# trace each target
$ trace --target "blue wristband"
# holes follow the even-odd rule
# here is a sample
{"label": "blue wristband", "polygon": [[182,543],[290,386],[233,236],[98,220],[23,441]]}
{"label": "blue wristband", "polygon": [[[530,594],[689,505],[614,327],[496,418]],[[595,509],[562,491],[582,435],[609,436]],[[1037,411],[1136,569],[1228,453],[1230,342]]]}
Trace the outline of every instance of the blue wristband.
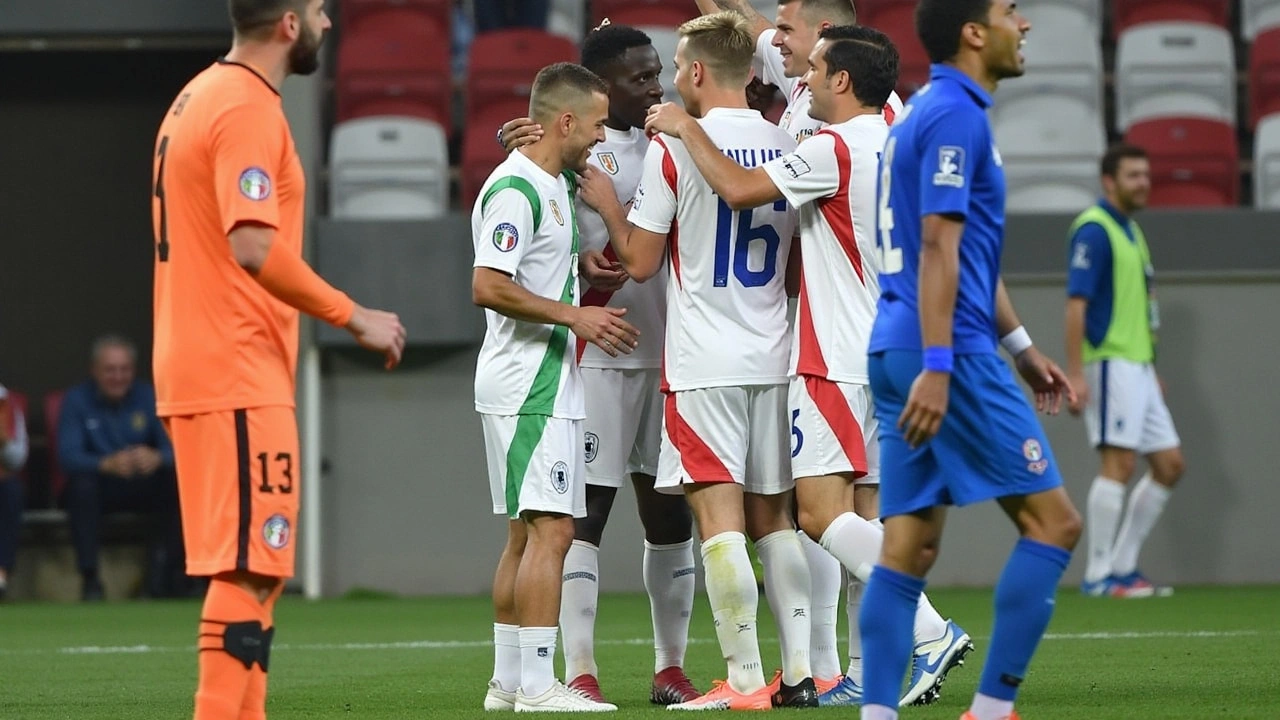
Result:
{"label": "blue wristband", "polygon": [[941,346],[932,346],[923,349],[923,366],[925,370],[933,372],[951,373],[953,369],[954,361],[953,351],[951,347]]}

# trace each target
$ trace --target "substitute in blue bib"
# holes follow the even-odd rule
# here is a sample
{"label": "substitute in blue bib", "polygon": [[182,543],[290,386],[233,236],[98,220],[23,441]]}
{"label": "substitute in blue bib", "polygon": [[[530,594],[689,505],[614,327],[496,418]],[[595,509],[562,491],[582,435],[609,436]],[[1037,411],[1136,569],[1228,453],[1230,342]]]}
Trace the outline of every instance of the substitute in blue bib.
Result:
{"label": "substitute in blue bib", "polygon": [[[1056,413],[1063,397],[1073,399],[1065,374],[1035,348],[1020,323],[1000,276],[1006,190],[1002,164],[986,114],[998,81],[1024,74],[1021,46],[1030,27],[1011,0],[920,0],[916,10],[916,31],[933,64],[930,84],[912,98],[891,130],[881,160],[877,209],[877,239],[882,256],[881,297],[869,347],[868,369],[880,432],[882,466],[881,511],[885,527],[884,546],[865,590],[860,619],[864,664],[863,720],[896,720],[898,691],[912,648],[911,628],[917,600],[940,544],[945,506],[997,500],[1021,535],[995,589],[996,616],[988,654],[975,698],[962,720],[1011,720],[1017,692],[1052,614],[1056,589],[1080,533],[1080,517],[1065,492],[1046,436],[1007,363],[996,352],[997,342],[1006,348],[1043,410]],[[938,661],[958,664],[963,656],[954,655]]]}

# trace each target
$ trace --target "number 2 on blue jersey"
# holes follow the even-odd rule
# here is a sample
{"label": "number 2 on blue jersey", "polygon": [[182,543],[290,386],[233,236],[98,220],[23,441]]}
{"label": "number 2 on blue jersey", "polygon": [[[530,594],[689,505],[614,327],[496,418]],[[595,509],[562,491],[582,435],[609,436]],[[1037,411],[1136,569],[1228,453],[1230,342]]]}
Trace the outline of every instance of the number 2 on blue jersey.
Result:
{"label": "number 2 on blue jersey", "polygon": [[893,247],[892,240],[892,232],[894,228],[894,217],[890,202],[890,192],[892,177],[892,164],[896,147],[896,138],[890,136],[884,149],[880,165],[881,170],[877,218],[878,243],[881,254],[881,267],[884,274],[894,274],[903,271],[903,260],[902,249]]}
{"label": "number 2 on blue jersey", "polygon": [[[776,229],[770,224],[753,227],[753,209],[738,211],[738,223],[736,240],[732,238],[734,211],[721,199],[717,198],[718,209],[713,286],[718,287],[727,287],[732,256],[733,274],[742,286],[749,288],[765,286],[777,275],[777,263],[781,240]],[[765,245],[764,265],[760,270],[752,270],[749,266],[750,246],[753,241],[763,241]],[[786,200],[779,200],[772,205],[776,212],[786,212]]]}

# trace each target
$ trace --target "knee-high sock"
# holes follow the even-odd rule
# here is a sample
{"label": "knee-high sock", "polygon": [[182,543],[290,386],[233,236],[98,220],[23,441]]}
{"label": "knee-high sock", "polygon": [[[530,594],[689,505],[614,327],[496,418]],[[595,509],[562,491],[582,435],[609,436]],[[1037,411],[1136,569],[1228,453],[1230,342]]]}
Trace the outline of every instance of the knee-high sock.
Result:
{"label": "knee-high sock", "polygon": [[695,567],[691,539],[682,543],[667,545],[644,544],[643,575],[644,585],[649,596],[655,648],[655,674],[669,667],[683,667],[695,590]]}
{"label": "knee-high sock", "polygon": [[1084,575],[1085,582],[1099,582],[1112,574],[1112,561],[1117,533],[1124,506],[1125,488],[1123,483],[1099,476],[1094,479],[1087,497],[1086,525],[1088,548],[1087,564]]}
{"label": "knee-high sock", "polygon": [[271,623],[263,605],[254,594],[234,583],[214,578],[210,584],[202,610],[198,641],[198,685],[195,697],[194,720],[238,720],[245,702],[253,668],[262,661],[262,649],[269,646],[269,636],[263,630]]}
{"label": "knee-high sock", "polygon": [[[240,720],[266,720],[266,698],[268,681],[267,666],[263,664],[256,664],[250,671],[250,675],[241,709]],[[263,617],[263,625],[274,639],[274,608],[285,587],[282,581],[267,598],[262,607]]]}
{"label": "knee-high sock", "polygon": [[753,568],[746,547],[746,537],[740,532],[724,532],[707,539],[701,546],[708,599],[713,614],[718,640],[728,668],[728,683],[737,692],[750,694],[765,686],[761,662],[756,620],[758,607],[758,595]]}
{"label": "knee-high sock", "polygon": [[1037,646],[1052,616],[1057,585],[1070,560],[1070,553],[1064,549],[1023,538],[1018,541],[995,589],[995,619],[989,652],[979,683],[979,695],[1009,702],[1013,701]]}
{"label": "knee-high sock", "polygon": [[795,531],[790,529],[772,533],[760,539],[755,546],[764,569],[766,589],[778,629],[782,654],[783,682],[792,687],[812,675],[809,654],[811,631],[810,614],[811,610],[810,599],[811,580],[803,548]]}
{"label": "knee-high sock", "polygon": [[559,620],[565,663],[565,681],[569,682],[581,675],[597,676],[598,670],[594,657],[594,636],[599,590],[599,549],[594,544],[574,539],[565,557],[563,568],[562,596]]}
{"label": "knee-high sock", "polygon": [[1123,521],[1116,539],[1114,553],[1112,560],[1112,572],[1118,576],[1127,575],[1135,571],[1139,553],[1143,544],[1162,513],[1166,503],[1171,494],[1170,489],[1154,481],[1149,472],[1139,482],[1131,493]]}
{"label": "knee-high sock", "polygon": [[848,628],[848,665],[846,673],[855,683],[862,685],[862,661],[863,655],[861,635],[859,627],[859,618],[863,594],[865,590],[865,583],[852,574],[848,572],[846,591],[846,609]]}
{"label": "knee-high sock", "polygon": [[837,616],[841,586],[844,582],[844,571],[840,561],[802,531],[797,531],[809,568],[811,583],[810,603],[811,609],[810,661],[814,678],[829,679],[838,677],[841,671],[837,635]]}
{"label": "knee-high sock", "polygon": [[860,617],[860,624],[865,661],[863,669],[863,717],[882,713],[880,709],[892,709],[895,715],[901,693],[902,683],[912,652],[912,627],[920,596],[925,586],[925,581],[878,565],[873,570],[864,593]]}

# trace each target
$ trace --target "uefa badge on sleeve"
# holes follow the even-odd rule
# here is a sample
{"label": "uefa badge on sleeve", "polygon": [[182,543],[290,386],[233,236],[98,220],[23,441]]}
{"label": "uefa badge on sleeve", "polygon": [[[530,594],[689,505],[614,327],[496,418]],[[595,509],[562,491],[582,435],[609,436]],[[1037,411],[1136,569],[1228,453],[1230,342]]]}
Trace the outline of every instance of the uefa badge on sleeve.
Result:
{"label": "uefa badge on sleeve", "polygon": [[272,549],[279,550],[285,547],[289,542],[291,534],[291,528],[288,519],[280,514],[274,514],[264,523],[262,531],[265,543]]}
{"label": "uefa badge on sleeve", "polygon": [[517,247],[519,240],[518,231],[515,226],[509,223],[502,223],[495,228],[492,241],[496,249],[504,253],[512,251]]}
{"label": "uefa badge on sleeve", "polygon": [[242,195],[253,201],[261,201],[267,199],[271,193],[271,182],[269,176],[262,168],[252,167],[243,171],[239,178],[239,188]]}

